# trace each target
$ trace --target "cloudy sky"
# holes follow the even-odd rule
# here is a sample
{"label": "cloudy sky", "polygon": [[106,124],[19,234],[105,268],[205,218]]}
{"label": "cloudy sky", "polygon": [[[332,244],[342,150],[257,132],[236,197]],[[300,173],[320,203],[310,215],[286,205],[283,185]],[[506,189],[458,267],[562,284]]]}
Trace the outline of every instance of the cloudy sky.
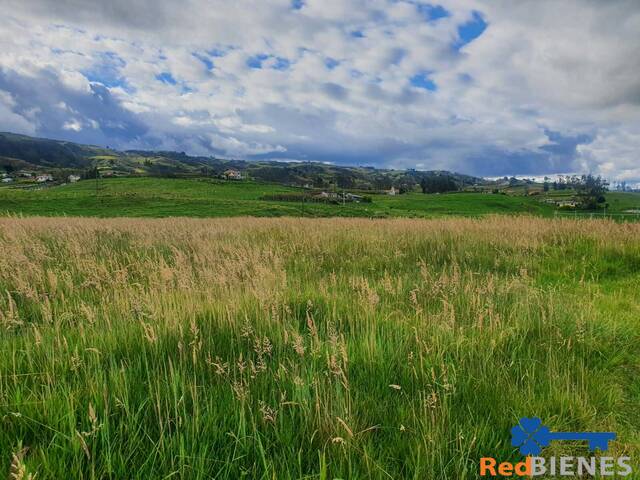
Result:
{"label": "cloudy sky", "polygon": [[487,176],[592,172],[632,183],[640,182],[640,6],[639,0],[444,0],[432,3],[411,0],[0,0],[0,130],[123,148],[166,149],[226,157],[325,161],[340,164],[426,169],[446,169]]}

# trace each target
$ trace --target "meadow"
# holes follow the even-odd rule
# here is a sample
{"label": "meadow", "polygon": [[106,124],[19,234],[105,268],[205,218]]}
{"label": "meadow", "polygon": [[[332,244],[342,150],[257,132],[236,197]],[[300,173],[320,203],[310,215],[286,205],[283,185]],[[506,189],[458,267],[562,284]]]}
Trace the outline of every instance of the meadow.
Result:
{"label": "meadow", "polygon": [[[481,456],[517,461],[522,457],[510,444],[510,429],[521,416],[539,416],[554,430],[604,430],[618,433],[607,455],[630,455],[638,479],[640,446],[640,224],[598,221],[491,216],[481,219],[347,219],[261,218],[195,219],[0,218],[0,470],[21,479],[34,478],[327,479],[341,478],[476,479]],[[544,454],[590,455],[583,443],[556,441]]]}
{"label": "meadow", "polygon": [[[425,195],[416,192],[403,195],[372,195],[372,203],[348,203],[341,205],[263,200],[265,196],[288,193],[301,193],[303,189],[267,183],[226,181],[210,179],[169,179],[146,177],[101,179],[96,190],[96,182],[89,180],[37,190],[26,190],[14,188],[0,188],[0,214],[61,216],[134,217],[163,217],[178,216],[201,217],[225,217],[246,215],[264,217],[298,216],[313,217],[428,217],[452,215],[476,216],[494,213],[552,215],[553,209],[531,197],[483,194],[479,193],[456,193],[437,195]],[[636,202],[640,209],[640,194]]]}

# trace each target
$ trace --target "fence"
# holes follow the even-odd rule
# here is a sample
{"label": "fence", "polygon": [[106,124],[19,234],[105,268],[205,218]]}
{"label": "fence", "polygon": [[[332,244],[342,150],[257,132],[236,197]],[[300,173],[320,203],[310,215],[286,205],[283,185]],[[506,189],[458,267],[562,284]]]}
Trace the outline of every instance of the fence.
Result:
{"label": "fence", "polygon": [[605,211],[601,212],[580,212],[576,210],[570,212],[563,212],[555,211],[554,214],[555,217],[583,218],[592,219],[601,218],[622,221],[640,221],[640,211],[636,213],[610,213]]}

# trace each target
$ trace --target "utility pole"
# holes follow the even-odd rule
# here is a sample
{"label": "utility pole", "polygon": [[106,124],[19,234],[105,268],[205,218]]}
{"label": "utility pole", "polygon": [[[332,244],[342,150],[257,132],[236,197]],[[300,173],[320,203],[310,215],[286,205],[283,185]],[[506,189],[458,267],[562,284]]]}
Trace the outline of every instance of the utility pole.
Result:
{"label": "utility pole", "polygon": [[95,179],[96,197],[96,202],[98,202],[99,190],[99,170],[97,166],[95,168]]}

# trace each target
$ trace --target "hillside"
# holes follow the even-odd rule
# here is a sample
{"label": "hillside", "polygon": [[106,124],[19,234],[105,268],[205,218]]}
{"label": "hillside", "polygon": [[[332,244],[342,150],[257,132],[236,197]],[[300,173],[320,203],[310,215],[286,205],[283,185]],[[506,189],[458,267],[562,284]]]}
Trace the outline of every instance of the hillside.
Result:
{"label": "hillside", "polygon": [[422,178],[437,176],[451,177],[457,186],[461,188],[484,182],[481,178],[443,171],[392,170],[369,167],[346,167],[314,162],[293,162],[249,161],[190,156],[182,152],[129,150],[121,151],[102,147],[0,132],[0,171],[29,170],[42,173],[46,172],[63,180],[69,173],[90,176],[97,166],[107,176],[157,176],[174,177],[203,176],[216,177],[228,169],[237,170],[244,176],[255,180],[300,186],[323,188],[333,187],[372,190],[384,190],[392,187],[410,190],[418,186]]}

